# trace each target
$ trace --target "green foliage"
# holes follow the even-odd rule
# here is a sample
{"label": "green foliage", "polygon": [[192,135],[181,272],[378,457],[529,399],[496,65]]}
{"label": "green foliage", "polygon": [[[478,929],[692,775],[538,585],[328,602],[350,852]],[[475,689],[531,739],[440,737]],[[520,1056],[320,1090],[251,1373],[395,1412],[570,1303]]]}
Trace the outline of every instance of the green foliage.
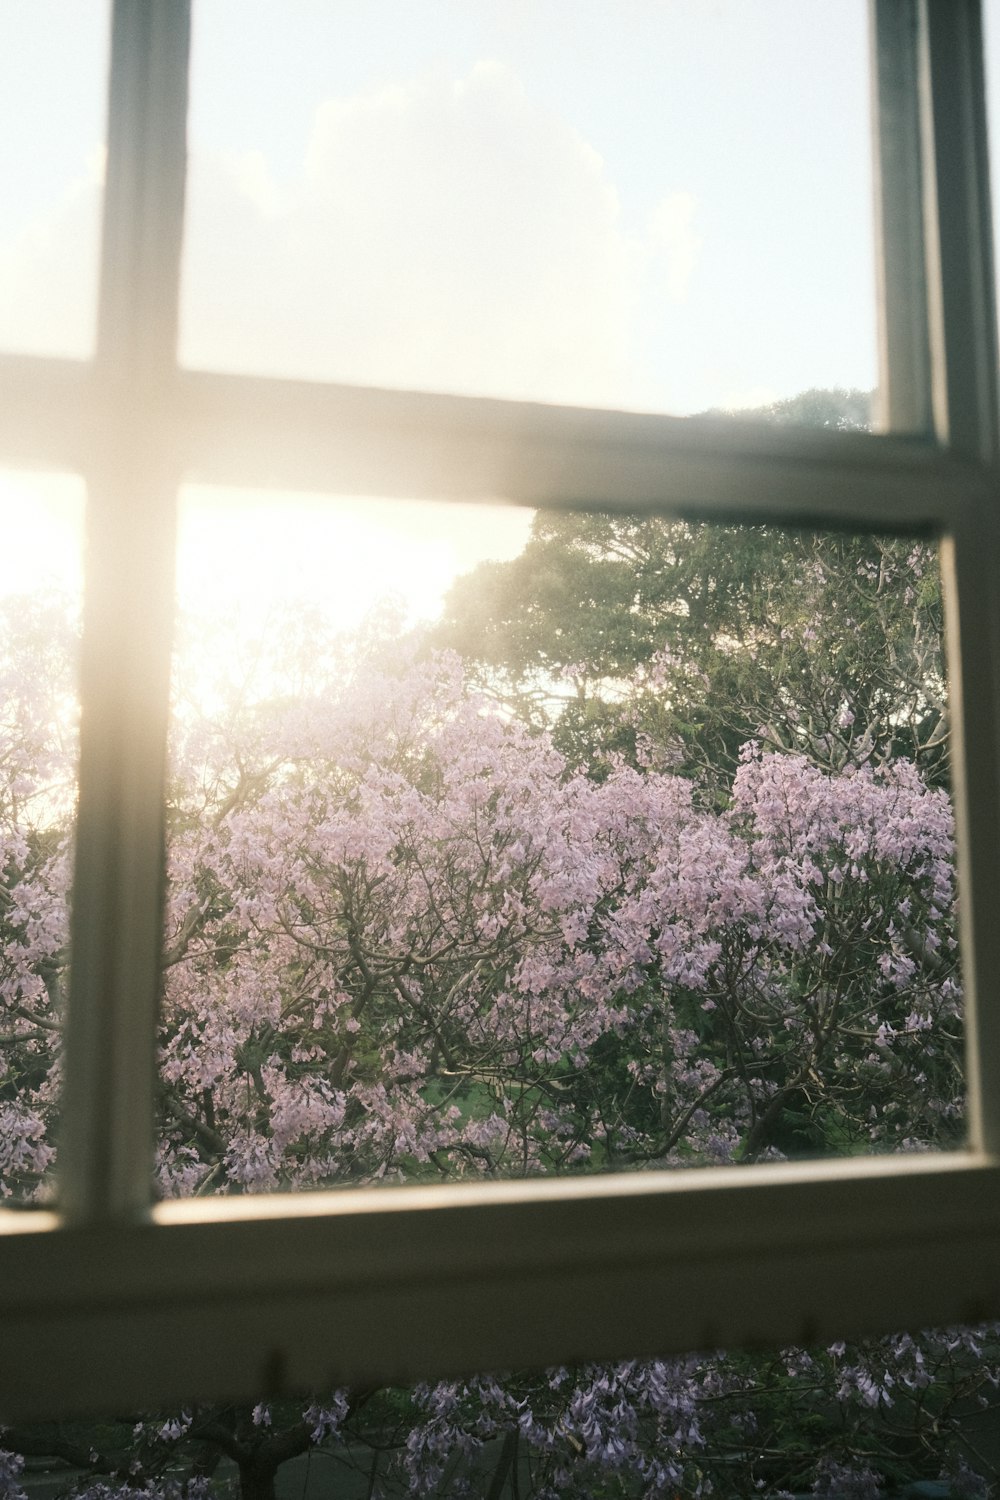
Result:
{"label": "green foliage", "polygon": [[[540,512],[523,553],[508,563],[484,563],[454,584],[434,641],[459,651],[489,690],[504,697],[530,722],[550,726],[563,753],[594,772],[612,756],[635,763],[652,754],[720,790],[733,775],[740,746],[751,738],[808,755],[824,767],[907,756],[940,785],[947,779],[948,727],[942,654],[942,607],[935,548],[920,539],[784,531],[762,526],[710,525],[607,513],[582,515]],[[859,392],[811,392],[752,414],[772,422],[860,428],[866,419],[867,398]]]}

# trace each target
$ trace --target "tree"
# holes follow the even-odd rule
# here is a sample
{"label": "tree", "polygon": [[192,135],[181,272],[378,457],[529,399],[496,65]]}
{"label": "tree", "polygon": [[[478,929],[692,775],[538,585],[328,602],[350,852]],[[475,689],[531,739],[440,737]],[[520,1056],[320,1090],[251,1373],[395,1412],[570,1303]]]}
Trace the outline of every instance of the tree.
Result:
{"label": "tree", "polygon": [[433,656],[402,671],[376,673],[278,713],[227,774],[200,780],[198,819],[178,807],[163,1017],[163,1191],[302,1186],[324,1182],[515,1174],[719,1157],[752,1160],[770,1151],[944,1143],[960,1132],[961,1040],[952,910],[952,823],[946,793],[926,786],[909,762],[822,771],[802,756],[746,749],[724,813],[700,807],[687,778],[619,764],[599,783],[574,770],[552,742],[468,693],[456,659]]}
{"label": "tree", "polygon": [[[525,551],[508,563],[484,563],[454,583],[435,639],[476,667],[479,682],[533,723],[550,725],[561,747],[580,764],[620,752],[635,760],[652,747],[701,781],[724,786],[736,771],[740,746],[755,737],[774,748],[796,750],[828,768],[908,756],[941,784],[946,784],[948,728],[942,650],[941,598],[935,549],[919,539],[790,532],[768,527],[705,525],[626,515],[538,513]],[[755,414],[769,421],[859,425],[864,401],[857,393],[810,392]]]}
{"label": "tree", "polygon": [[18,596],[0,604],[0,1159],[0,1194],[18,1199],[37,1193],[53,1160],[51,1133],[58,1102],[58,1072],[68,938],[68,904],[76,731],[74,690],[75,636],[71,612],[62,601]]}

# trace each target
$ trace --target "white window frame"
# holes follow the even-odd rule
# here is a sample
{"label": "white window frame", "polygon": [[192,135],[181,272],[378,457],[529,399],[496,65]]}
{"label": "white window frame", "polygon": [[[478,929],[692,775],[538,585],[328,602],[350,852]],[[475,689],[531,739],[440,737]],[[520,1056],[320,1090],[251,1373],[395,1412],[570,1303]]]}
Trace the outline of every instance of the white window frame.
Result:
{"label": "white window frame", "polygon": [[[175,357],[184,178],[189,3],[115,0],[98,343],[92,363],[0,356],[0,463],[79,471],[89,486],[80,783],[59,1210],[0,1213],[0,1420],[436,1376],[447,1372],[839,1336],[1000,1316],[1000,618],[996,368],[979,0],[871,0],[885,436],[800,431],[179,370]],[[163,803],[176,487],[186,479],[228,485],[626,510],[699,518],[925,531],[940,537],[946,587],[969,1044],[970,1145],[959,1153],[560,1180],[150,1203],[155,1028],[163,883]]]}

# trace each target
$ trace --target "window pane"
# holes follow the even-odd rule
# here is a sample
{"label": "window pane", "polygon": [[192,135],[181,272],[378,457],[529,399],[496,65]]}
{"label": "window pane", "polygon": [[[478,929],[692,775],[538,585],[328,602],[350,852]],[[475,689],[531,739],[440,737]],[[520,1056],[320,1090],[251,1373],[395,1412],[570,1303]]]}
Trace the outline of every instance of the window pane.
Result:
{"label": "window pane", "polygon": [[34,0],[28,5],[5,6],[0,20],[0,105],[4,120],[0,143],[0,350],[86,358],[92,353],[96,323],[97,267],[103,174],[109,34],[108,0]]}
{"label": "window pane", "polygon": [[689,1166],[959,1145],[964,1141],[961,1000],[954,927],[954,862],[936,547],[924,541],[702,526],[645,518],[548,514],[366,500],[333,502],[186,492],[179,581],[186,608],[176,673],[159,1185],[168,1194]]}
{"label": "window pane", "polygon": [[76,672],[81,602],[83,485],[75,478],[17,474],[0,472],[0,518],[6,543],[0,563],[0,980],[0,1198],[36,1205],[50,1201],[59,1082],[61,1026],[68,981],[68,907],[76,791],[78,710]]}
{"label": "window pane", "polygon": [[876,376],[865,5],[860,0],[804,6],[785,0],[718,6],[696,3],[574,5],[571,29],[562,5],[440,0],[415,8],[399,1],[294,8],[219,0],[196,9],[192,89],[192,151],[182,311],[182,359],[193,366],[676,413],[763,406],[815,386],[872,389]]}

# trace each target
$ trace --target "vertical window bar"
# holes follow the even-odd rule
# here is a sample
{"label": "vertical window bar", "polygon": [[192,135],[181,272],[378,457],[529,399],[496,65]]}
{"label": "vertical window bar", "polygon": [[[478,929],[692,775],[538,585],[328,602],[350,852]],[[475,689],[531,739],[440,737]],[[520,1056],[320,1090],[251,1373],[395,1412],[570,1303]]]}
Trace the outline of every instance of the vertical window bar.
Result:
{"label": "vertical window bar", "polygon": [[938,439],[963,456],[989,464],[998,457],[998,373],[981,12],[979,0],[920,0],[918,42],[929,319],[933,373],[932,394],[935,429]]}
{"label": "vertical window bar", "polygon": [[[917,0],[917,61],[933,430],[938,441],[971,463],[995,467],[998,454],[998,375],[981,11],[979,0]],[[954,736],[955,794],[959,831],[967,1033],[970,1144],[1000,1155],[1000,930],[995,907],[1000,884],[1000,720],[1000,616],[996,586],[998,555],[998,495],[986,503],[970,504],[942,546]]]}
{"label": "vertical window bar", "polygon": [[996,909],[1000,882],[1000,776],[997,707],[1000,684],[998,625],[996,518],[969,509],[941,544],[942,580],[946,613],[954,800],[957,824],[958,880],[965,1021],[968,1134],[970,1146],[1000,1159],[1000,923]]}
{"label": "vertical window bar", "polygon": [[72,970],[67,1022],[64,1124],[60,1152],[60,1209],[73,1222],[133,1217],[147,1211],[150,1198],[156,1015],[162,918],[164,769],[168,702],[176,485],[163,414],[175,373],[177,311],[183,210],[190,12],[187,1],[114,0],[96,379],[99,405],[88,466],[87,585],[81,667],[81,761],[72,926]]}
{"label": "vertical window bar", "polygon": [[882,430],[902,434],[929,435],[933,430],[923,215],[920,120],[918,91],[917,0],[870,0],[870,18],[877,283],[879,316],[879,385],[875,426]]}
{"label": "vertical window bar", "polygon": [[147,0],[114,0],[109,93],[108,156],[103,228],[97,356],[104,380],[114,383],[116,398],[134,393],[138,382],[144,402],[156,393],[157,382],[170,379],[175,368],[186,157],[187,75],[190,40],[190,8],[186,0],[172,0],[168,6],[150,5]]}

